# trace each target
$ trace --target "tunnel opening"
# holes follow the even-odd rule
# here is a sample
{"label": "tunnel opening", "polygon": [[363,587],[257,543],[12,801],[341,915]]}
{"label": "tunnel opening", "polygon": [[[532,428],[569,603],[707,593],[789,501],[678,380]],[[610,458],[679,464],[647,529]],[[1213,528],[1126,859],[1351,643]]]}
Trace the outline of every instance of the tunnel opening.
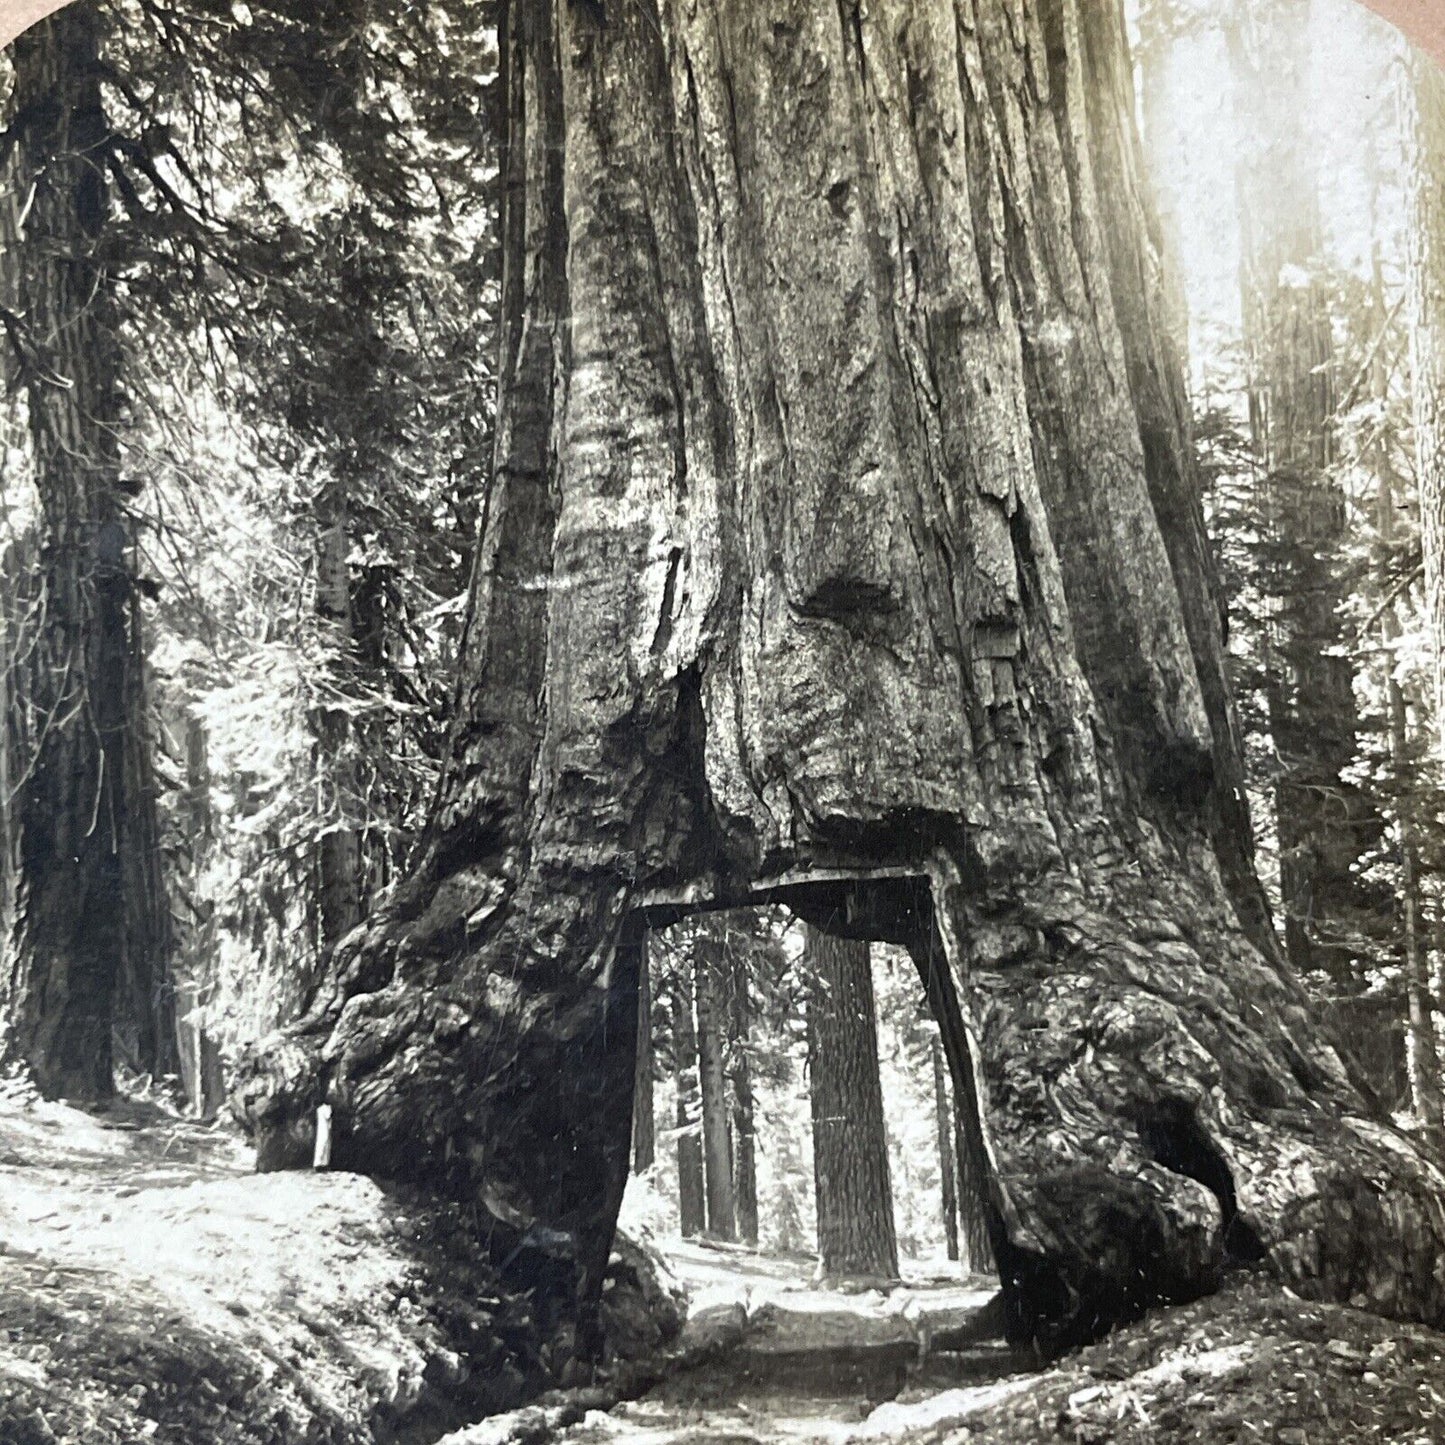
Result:
{"label": "tunnel opening", "polygon": [[[641,979],[632,1169],[620,1216],[624,1232],[646,1231],[696,1282],[733,1271],[747,1279],[754,1298],[785,1288],[826,1289],[849,1295],[923,1288],[971,1290],[972,1309],[921,1327],[920,1353],[943,1356],[1002,1336],[994,1247],[1004,1236],[992,1186],[972,1054],[933,911],[930,879],[916,869],[804,869],[734,890],[699,884],[648,894],[636,914],[647,932],[646,960]],[[883,1103],[884,1169],[896,1262],[892,1271],[829,1274],[823,1235],[831,1211],[820,1192],[839,1187],[822,1162],[830,1120],[818,1101],[824,1060],[815,1014],[820,986],[812,936],[863,948],[874,1037],[872,1067]],[[858,1132],[844,1109],[843,1132]]]}

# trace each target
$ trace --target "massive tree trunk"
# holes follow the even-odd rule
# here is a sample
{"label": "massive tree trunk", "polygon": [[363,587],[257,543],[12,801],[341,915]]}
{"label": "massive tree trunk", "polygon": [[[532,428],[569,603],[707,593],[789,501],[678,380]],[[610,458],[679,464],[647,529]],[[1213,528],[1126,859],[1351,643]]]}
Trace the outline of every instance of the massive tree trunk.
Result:
{"label": "massive tree trunk", "polygon": [[808,971],[807,1031],[819,1264],[825,1280],[895,1281],[899,1274],[887,1141],[879,1076],[877,1031],[869,945],[864,941],[839,939],[805,926],[804,966]]}
{"label": "massive tree trunk", "polygon": [[29,1065],[44,1094],[99,1099],[112,1092],[112,1026],[117,982],[126,968],[127,942],[156,901],[126,896],[139,881],[151,890],[156,880],[128,877],[122,850],[154,837],[153,799],[130,752],[144,723],[133,711],[144,694],[133,649],[132,527],[121,470],[119,436],[123,410],[107,231],[107,123],[101,95],[98,13],[78,5],[37,26],[16,42],[0,232],[7,340],[26,388],[36,481],[41,503],[39,558],[32,600],[35,634],[26,647],[26,716],[22,729],[29,748],[17,802],[19,869],[15,962],[8,982],[9,1048]]}
{"label": "massive tree trunk", "polygon": [[989,1220],[1012,1335],[1053,1347],[1216,1284],[1231,1249],[1261,1251],[1297,1290],[1445,1321],[1441,1179],[1363,1103],[1251,910],[1247,844],[1221,827],[1237,772],[1205,559],[1168,402],[1181,388],[1166,349],[1150,345],[1151,293],[1130,263],[1146,259],[1121,16],[1107,3],[920,0],[590,4],[508,5],[502,35],[508,124],[500,406],[448,770],[415,877],[335,959],[306,1019],[255,1055],[238,1093],[268,1167],[307,1160],[316,1105],[334,1105],[337,1165],[430,1178],[473,1199],[585,1354],[627,1165],[640,929],[699,909],[775,899],[836,930],[908,944],[928,977],[966,1134],[986,1162]]}
{"label": "massive tree trunk", "polygon": [[1298,972],[1324,971],[1342,996],[1360,993],[1364,923],[1376,915],[1379,902],[1359,881],[1357,862],[1382,833],[1382,819],[1358,786],[1341,776],[1357,756],[1357,712],[1342,604],[1346,590],[1341,557],[1349,526],[1342,486],[1332,472],[1334,391],[1332,338],[1325,284],[1316,274],[1320,249],[1319,203],[1308,126],[1308,0],[1236,0],[1228,31],[1237,131],[1244,140],[1237,171],[1241,237],[1241,286],[1248,365],[1250,421],[1260,465],[1271,620],[1266,692],[1271,738],[1280,761],[1274,792],[1286,953]]}

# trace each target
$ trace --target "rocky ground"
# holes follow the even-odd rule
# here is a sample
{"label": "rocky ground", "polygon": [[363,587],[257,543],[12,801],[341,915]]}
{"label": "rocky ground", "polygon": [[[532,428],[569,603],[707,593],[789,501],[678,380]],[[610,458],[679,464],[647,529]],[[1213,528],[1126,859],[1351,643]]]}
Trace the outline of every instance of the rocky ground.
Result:
{"label": "rocky ground", "polygon": [[[1404,1445],[1445,1440],[1445,1336],[1349,1309],[1305,1304],[1262,1277],[1243,1277],[1216,1298],[1155,1316],[1051,1366],[1013,1356],[989,1335],[986,1284],[955,1278],[914,1279],[904,1290],[850,1296],[811,1288],[807,1260],[768,1260],[742,1251],[671,1242],[672,1265],[693,1303],[683,1338],[666,1346],[659,1332],[601,1388],[552,1393],[546,1350],[526,1302],[503,1293],[462,1210],[349,1174],[253,1175],[249,1153],[232,1134],[134,1103],[92,1115],[0,1087],[0,1445],[313,1445],[430,1445],[768,1445],[772,1442],[973,1441],[1265,1441],[1301,1445],[1374,1440]],[[617,1261],[610,1296],[616,1337],[638,1323],[637,1252]],[[666,1311],[666,1272],[651,1298]]]}

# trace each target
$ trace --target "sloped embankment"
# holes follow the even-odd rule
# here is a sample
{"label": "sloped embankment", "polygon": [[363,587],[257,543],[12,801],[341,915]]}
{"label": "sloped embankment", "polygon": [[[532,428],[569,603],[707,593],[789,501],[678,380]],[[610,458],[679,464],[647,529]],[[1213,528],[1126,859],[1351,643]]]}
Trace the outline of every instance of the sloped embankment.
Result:
{"label": "sloped embankment", "polygon": [[[177,1445],[346,1445],[427,1440],[489,1413],[514,1407],[551,1384],[546,1340],[526,1301],[504,1293],[463,1208],[349,1174],[252,1174],[249,1153],[230,1134],[132,1105],[97,1116],[12,1093],[0,1095],[0,1440],[6,1445],[125,1445],[148,1440]],[[636,1262],[620,1268],[611,1295],[623,1324],[641,1317],[631,1284]]]}

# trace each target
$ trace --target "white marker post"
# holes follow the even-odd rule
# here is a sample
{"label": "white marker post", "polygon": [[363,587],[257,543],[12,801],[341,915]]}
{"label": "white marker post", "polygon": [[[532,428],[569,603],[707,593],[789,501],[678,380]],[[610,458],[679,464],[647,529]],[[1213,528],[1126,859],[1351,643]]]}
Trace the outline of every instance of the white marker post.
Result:
{"label": "white marker post", "polygon": [[332,1105],[323,1104],[318,1107],[316,1115],[316,1132],[313,1165],[313,1169],[326,1169],[330,1166],[332,1138]]}

